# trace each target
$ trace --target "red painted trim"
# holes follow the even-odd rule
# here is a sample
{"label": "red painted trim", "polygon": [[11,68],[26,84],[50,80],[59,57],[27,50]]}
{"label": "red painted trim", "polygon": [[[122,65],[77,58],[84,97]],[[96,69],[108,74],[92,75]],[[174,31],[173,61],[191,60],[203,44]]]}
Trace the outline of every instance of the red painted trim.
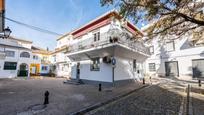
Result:
{"label": "red painted trim", "polygon": [[82,29],[79,29],[81,30],[74,33],[73,34],[73,38],[76,38],[86,34],[86,33],[94,30],[104,26],[110,24],[111,22],[110,18],[107,19],[99,21],[101,22],[94,23],[87,27]]}
{"label": "red painted trim", "polygon": [[127,23],[127,28],[131,33],[135,35],[138,34],[142,36],[144,35],[135,27],[135,26],[128,22]]}

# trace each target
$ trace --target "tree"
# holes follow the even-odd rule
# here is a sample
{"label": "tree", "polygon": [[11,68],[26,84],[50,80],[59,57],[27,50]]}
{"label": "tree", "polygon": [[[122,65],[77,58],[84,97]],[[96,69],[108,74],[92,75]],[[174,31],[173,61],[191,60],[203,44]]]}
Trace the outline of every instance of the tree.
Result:
{"label": "tree", "polygon": [[123,17],[127,17],[131,19],[136,23],[138,23],[138,21],[143,22],[149,22],[150,24],[147,30],[146,31],[147,35],[151,38],[157,35],[159,35],[163,36],[167,34],[171,35],[175,35],[179,36],[184,34],[190,31],[196,34],[197,38],[203,38],[198,36],[204,36],[204,2],[201,1],[203,0],[101,0],[101,4],[102,6],[107,5],[114,5],[119,8],[119,12]]}

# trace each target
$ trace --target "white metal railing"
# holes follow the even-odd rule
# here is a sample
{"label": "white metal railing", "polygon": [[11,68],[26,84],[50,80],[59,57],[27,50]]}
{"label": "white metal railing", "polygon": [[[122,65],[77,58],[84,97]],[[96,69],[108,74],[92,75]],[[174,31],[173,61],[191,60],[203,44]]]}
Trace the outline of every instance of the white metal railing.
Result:
{"label": "white metal railing", "polygon": [[143,43],[137,40],[132,40],[128,38],[121,37],[113,38],[110,34],[106,32],[106,33],[100,35],[100,40],[98,41],[94,41],[94,38],[92,37],[81,41],[76,43],[69,46],[68,51],[68,52],[72,52],[81,51],[87,49],[88,49],[100,46],[109,45],[107,44],[117,43],[122,45],[127,46],[127,47],[139,52],[146,53],[144,54],[150,55],[150,53],[149,48],[145,47]]}

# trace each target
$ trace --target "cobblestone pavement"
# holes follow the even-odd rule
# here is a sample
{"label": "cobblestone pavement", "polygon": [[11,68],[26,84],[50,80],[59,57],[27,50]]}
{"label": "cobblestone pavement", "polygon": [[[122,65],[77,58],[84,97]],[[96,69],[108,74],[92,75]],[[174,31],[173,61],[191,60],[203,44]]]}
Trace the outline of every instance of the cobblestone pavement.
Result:
{"label": "cobblestone pavement", "polygon": [[[197,88],[199,87],[195,88],[199,91],[194,92],[191,88],[191,99],[193,115],[204,115],[204,96],[203,91],[204,93],[203,85],[202,88]],[[194,87],[193,90],[195,87],[194,85]]]}
{"label": "cobblestone pavement", "polygon": [[183,98],[185,95],[184,90],[186,86],[173,81],[163,81],[160,83],[156,85],[151,86],[134,93],[117,101],[113,102],[109,104],[87,113],[87,115],[178,115],[181,111]]}

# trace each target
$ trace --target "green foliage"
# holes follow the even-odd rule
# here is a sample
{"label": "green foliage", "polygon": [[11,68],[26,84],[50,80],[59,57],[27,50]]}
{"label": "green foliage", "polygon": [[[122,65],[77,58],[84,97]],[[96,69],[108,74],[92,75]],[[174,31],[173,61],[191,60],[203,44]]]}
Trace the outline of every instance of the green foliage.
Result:
{"label": "green foliage", "polygon": [[162,36],[168,34],[178,35],[179,36],[184,34],[190,31],[197,32],[203,32],[204,30],[204,14],[202,10],[200,10],[204,7],[204,3],[195,0],[101,0],[101,4],[102,6],[107,5],[116,5],[119,10],[121,15],[126,18],[127,17],[131,19],[136,23],[138,23],[138,21],[143,22],[149,22],[149,26],[148,27],[145,31],[149,37],[153,38],[151,37],[158,35],[158,34]]}

